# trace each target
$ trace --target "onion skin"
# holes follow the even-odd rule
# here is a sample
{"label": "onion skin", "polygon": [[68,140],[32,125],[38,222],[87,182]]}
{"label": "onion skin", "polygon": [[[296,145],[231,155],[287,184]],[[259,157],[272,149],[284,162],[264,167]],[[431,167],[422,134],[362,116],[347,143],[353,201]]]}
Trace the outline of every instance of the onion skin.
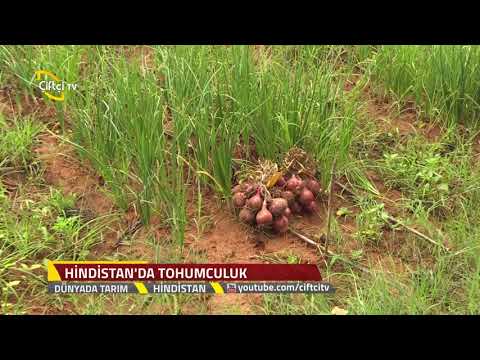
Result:
{"label": "onion skin", "polygon": [[284,177],[282,176],[283,177],[279,177],[281,178],[277,181],[276,186],[283,187],[286,185],[286,182]]}
{"label": "onion skin", "polygon": [[256,218],[257,225],[260,226],[268,225],[272,222],[273,218],[273,217],[270,211],[267,210],[266,206],[266,202],[264,201],[263,205],[261,210],[257,213]]}
{"label": "onion skin", "polygon": [[282,215],[285,210],[288,206],[288,203],[286,199],[282,198],[274,198],[271,203],[269,209],[273,216],[278,216]]}
{"label": "onion skin", "polygon": [[315,198],[315,197],[311,191],[306,188],[303,188],[300,193],[299,200],[299,201],[302,205],[306,205],[312,202]]}
{"label": "onion skin", "polygon": [[304,182],[302,180],[294,191],[294,194],[297,196],[299,196],[304,188],[305,188]]}
{"label": "onion skin", "polygon": [[246,199],[245,194],[242,192],[238,192],[234,194],[233,199],[233,203],[236,208],[241,208],[245,205]]}
{"label": "onion skin", "polygon": [[311,201],[311,202],[304,206],[305,211],[309,213],[314,213],[318,211],[318,207],[315,201]]}
{"label": "onion skin", "polygon": [[292,212],[288,206],[284,211],[283,215],[288,218],[290,218],[292,214]]}
{"label": "onion skin", "polygon": [[254,223],[255,219],[255,214],[250,210],[246,208],[244,208],[240,211],[239,216],[240,220],[245,223],[248,224],[252,225]]}
{"label": "onion skin", "polygon": [[259,190],[257,190],[256,194],[251,197],[251,198],[247,200],[246,205],[248,208],[255,211],[260,209],[262,206],[262,198],[260,194]]}
{"label": "onion skin", "polygon": [[321,190],[320,184],[315,180],[313,179],[311,179],[306,182],[306,187],[315,195],[313,196],[318,196]]}
{"label": "onion skin", "polygon": [[250,184],[246,184],[244,192],[246,196],[246,198],[250,198],[251,197],[257,192],[258,186]]}
{"label": "onion skin", "polygon": [[245,182],[237,185],[234,188],[233,186],[232,193],[234,194],[240,192],[242,192],[247,193],[252,191],[253,189],[253,185]]}
{"label": "onion skin", "polygon": [[251,184],[245,183],[247,184],[244,184],[243,192],[244,191],[246,193],[253,192],[251,191],[255,191],[257,190],[253,188],[255,187]]}
{"label": "onion skin", "polygon": [[289,224],[288,218],[282,215],[282,216],[277,219],[273,222],[273,226],[272,226],[275,231],[279,233],[285,233],[288,229],[288,222]]}
{"label": "onion skin", "polygon": [[295,194],[293,192],[286,190],[288,191],[283,191],[280,196],[286,200],[290,206],[295,200]]}
{"label": "onion skin", "polygon": [[292,191],[296,191],[302,184],[302,180],[300,179],[294,174],[287,182],[286,185],[287,190]]}
{"label": "onion skin", "polygon": [[299,184],[298,182],[297,190],[300,190],[304,188],[305,187],[305,183],[304,181],[300,179]]}
{"label": "onion skin", "polygon": [[296,201],[295,201],[290,205],[290,209],[293,214],[300,214],[302,212],[302,208],[298,202]]}

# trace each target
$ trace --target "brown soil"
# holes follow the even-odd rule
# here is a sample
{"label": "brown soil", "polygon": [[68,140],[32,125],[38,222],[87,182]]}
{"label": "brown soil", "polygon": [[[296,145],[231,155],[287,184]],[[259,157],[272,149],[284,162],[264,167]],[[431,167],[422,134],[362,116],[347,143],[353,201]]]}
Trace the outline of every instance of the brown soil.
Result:
{"label": "brown soil", "polygon": [[368,260],[371,265],[377,269],[388,272],[398,274],[405,274],[406,270],[404,263],[397,257],[387,254],[387,255],[381,252],[370,251],[368,254]]}
{"label": "brown soil", "polygon": [[[285,234],[279,234],[263,233],[257,232],[239,222],[239,220],[227,209],[221,208],[219,209],[214,209],[214,227],[198,239],[192,234],[189,238],[188,245],[194,248],[197,252],[205,254],[209,263],[261,263],[258,257],[279,252],[289,252],[295,255],[304,262],[309,263],[317,263],[319,259],[315,249],[309,247],[303,242],[289,233]],[[300,230],[311,229],[314,224],[320,220],[314,220],[315,215],[312,216],[306,220],[299,221],[298,219],[292,222],[292,226]]]}
{"label": "brown soil", "polygon": [[26,178],[26,176],[24,172],[19,170],[15,170],[11,171],[8,171],[3,174],[1,174],[1,180],[6,190],[9,197],[14,198],[16,194],[16,192],[19,186],[25,182]]}
{"label": "brown soil", "polygon": [[[425,119],[421,120],[413,101],[406,101],[402,106],[399,112],[394,112],[397,105],[388,96],[378,96],[372,88],[368,85],[363,88],[362,96],[365,106],[365,113],[372,119],[377,121],[378,129],[382,132],[398,133],[402,137],[418,133],[422,134],[428,141],[433,142],[438,141],[443,131],[436,121],[429,119]],[[357,81],[350,81],[345,84],[345,90],[350,91],[354,86]]]}
{"label": "brown soil", "polygon": [[[426,141],[436,142],[442,135],[442,129],[434,122],[420,120],[413,101],[406,102],[399,111],[393,101],[387,97],[378,96],[372,88],[367,85],[362,90],[361,97],[364,105],[363,112],[371,120],[376,121],[377,129],[382,133],[397,133],[402,139],[411,135],[420,134],[425,137]],[[398,255],[405,244],[406,238],[411,235],[401,228],[393,229],[386,227],[383,231],[382,241],[376,246],[367,246],[359,244],[350,236],[348,241],[342,248],[343,253],[348,254],[350,250],[364,249],[364,258],[363,263],[367,266],[372,266],[400,274],[406,271],[405,265]],[[366,175],[376,187],[380,194],[379,199],[384,203],[386,211],[393,217],[400,218],[406,215],[401,204],[403,195],[400,191],[387,187],[381,177],[374,171],[368,171]],[[351,91],[357,84],[362,75],[357,75],[345,82],[344,90]],[[351,221],[341,227],[345,234],[351,235],[356,229],[355,222]],[[354,214],[350,218],[354,218],[357,209],[354,209]]]}
{"label": "brown soil", "polygon": [[45,133],[40,136],[40,145],[34,149],[34,151],[42,163],[45,170],[44,175],[45,182],[50,185],[60,188],[67,194],[74,194],[78,196],[79,202],[79,207],[93,211],[98,216],[112,212],[114,209],[113,201],[101,193],[100,178],[93,173],[89,166],[76,159],[73,147],[66,144],[59,144],[59,138],[49,133]]}
{"label": "brown soil", "polygon": [[381,200],[385,203],[385,209],[393,216],[397,216],[401,214],[401,210],[400,203],[403,198],[403,196],[401,192],[395,189],[388,188],[384,182],[381,178],[376,172],[372,171],[367,171],[366,175],[373,183],[379,192]]}
{"label": "brown soil", "polygon": [[[29,96],[25,89],[23,92],[17,93],[12,86],[8,85],[0,88],[0,112],[2,112],[7,119],[13,119],[20,116],[34,116],[36,120],[38,120],[44,123],[48,123],[56,118],[56,111],[54,107],[47,104],[43,98]],[[18,102],[16,101],[18,96]]]}
{"label": "brown soil", "polygon": [[[262,233],[254,230],[248,226],[241,224],[235,214],[225,206],[219,205],[212,193],[204,195],[205,206],[204,213],[210,218],[214,225],[201,236],[197,236],[196,229],[192,226],[186,237],[186,245],[192,253],[203,255],[207,263],[265,263],[269,257],[277,256],[286,260],[285,256],[295,256],[301,263],[320,264],[320,257],[316,249],[310,246],[290,233],[282,234]],[[235,313],[248,314],[255,313],[256,305],[261,305],[262,295],[254,296],[243,294],[225,294],[223,295],[216,295],[209,298],[208,307],[210,313]],[[316,214],[294,219],[291,223],[293,227],[306,233],[323,234],[323,225],[326,213],[323,208]]]}
{"label": "brown soil", "polygon": [[[197,239],[194,232],[188,236],[187,246],[204,255],[209,263],[263,263],[268,262],[276,256],[285,261],[287,255],[294,256],[302,263],[313,263],[323,267],[322,260],[316,249],[310,246],[290,233],[282,235],[268,234],[255,232],[249,227],[241,224],[236,217],[228,208],[216,205],[213,200],[205,210],[213,217],[214,226],[210,230]],[[391,254],[397,254],[404,243],[406,234],[400,230],[385,229],[382,245],[378,247],[362,246],[352,236],[356,230],[355,216],[358,211],[347,197],[342,197],[340,188],[336,187],[332,210],[334,215],[340,207],[348,207],[353,213],[346,217],[335,217],[342,230],[344,242],[335,247],[333,243],[331,249],[348,257],[353,250],[364,249],[364,259],[362,263],[393,272],[406,270],[400,258]],[[212,296],[209,301],[209,313],[224,313],[229,310],[246,314],[255,312],[262,300],[261,296],[253,297],[244,295],[226,294],[222,296]],[[295,218],[291,223],[293,227],[316,241],[326,232],[327,209],[325,201],[320,201],[318,214]],[[395,216],[398,212],[395,202],[403,196],[397,191],[387,189],[381,181],[375,174],[371,172],[372,179],[385,199],[392,202],[385,201],[387,210]],[[339,269],[343,266],[339,263]]]}
{"label": "brown soil", "polygon": [[[111,198],[104,192],[102,179],[98,176],[87,162],[78,160],[73,147],[68,144],[60,144],[58,138],[50,134],[42,134],[41,139],[41,145],[35,149],[45,168],[44,177],[46,183],[60,189],[66,194],[75,194],[77,198],[77,207],[83,212],[90,215],[91,219],[102,216],[119,212],[120,216],[111,223],[108,230],[103,233],[103,242],[94,247],[91,253],[94,258],[100,258],[118,251],[128,256],[133,260],[152,260],[154,256],[154,251],[151,244],[146,243],[145,239],[151,235],[158,240],[165,236],[165,230],[159,226],[159,220],[156,216],[151,219],[151,227],[154,231],[142,227],[130,236],[126,237],[126,230],[139,220],[139,216],[136,207],[132,206],[122,215]],[[124,237],[128,244],[123,242]]]}
{"label": "brown soil", "polygon": [[365,113],[372,119],[376,121],[377,126],[381,132],[389,132],[398,133],[402,136],[408,135],[417,132],[415,124],[416,120],[416,114],[412,111],[404,111],[398,116],[391,116],[393,108],[391,101],[387,98],[381,98],[376,96],[368,86],[364,89],[363,98],[365,101]]}
{"label": "brown soil", "polygon": [[430,124],[424,129],[423,133],[426,138],[431,142],[437,142],[440,138],[442,135],[442,130],[438,125],[434,124]]}
{"label": "brown soil", "polygon": [[256,307],[261,305],[262,301],[262,297],[261,294],[218,294],[211,297],[208,304],[208,313],[213,315],[220,314],[218,315],[226,314],[245,315],[258,314]]}

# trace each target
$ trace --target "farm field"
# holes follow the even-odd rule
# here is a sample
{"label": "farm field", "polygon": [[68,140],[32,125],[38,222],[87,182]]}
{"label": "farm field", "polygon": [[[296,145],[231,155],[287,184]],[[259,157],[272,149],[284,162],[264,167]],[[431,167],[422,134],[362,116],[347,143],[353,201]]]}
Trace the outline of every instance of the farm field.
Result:
{"label": "farm field", "polygon": [[[0,314],[417,314],[480,314],[480,46],[245,46],[0,46]],[[336,294],[191,294],[161,295],[47,294],[46,260],[143,260],[156,263],[317,263],[324,280],[336,286]],[[269,182],[279,169],[284,169],[284,181],[296,176],[315,179],[320,188],[313,201],[303,204],[272,231],[252,224],[260,224],[259,215],[241,213],[245,199],[237,199],[231,189],[253,179],[274,194]],[[66,89],[39,89],[37,71],[47,69],[66,84]],[[309,171],[290,168],[299,155],[307,162]],[[256,216],[255,221],[243,217]]]}

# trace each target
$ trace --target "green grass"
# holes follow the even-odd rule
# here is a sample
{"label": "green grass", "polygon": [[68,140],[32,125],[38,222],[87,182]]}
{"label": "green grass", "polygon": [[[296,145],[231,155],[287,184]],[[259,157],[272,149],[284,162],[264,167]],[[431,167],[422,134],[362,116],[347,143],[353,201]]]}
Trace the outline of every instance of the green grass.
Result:
{"label": "green grass", "polygon": [[42,127],[32,119],[27,118],[23,119],[16,118],[9,123],[1,117],[0,135],[2,139],[0,149],[0,290],[1,312],[12,314],[28,312],[28,305],[23,299],[33,294],[33,298],[46,284],[41,272],[44,267],[44,259],[86,259],[92,247],[103,240],[101,233],[113,218],[113,214],[86,222],[78,217],[68,217],[65,210],[74,207],[75,199],[51,188],[46,191],[38,190],[32,194],[29,189],[43,183],[38,172],[28,171],[25,179],[16,185],[15,193],[8,193],[3,184],[3,176],[7,177],[15,171],[24,171],[29,169],[38,161],[32,151]]}
{"label": "green grass", "polygon": [[15,118],[10,126],[0,113],[0,137],[2,140],[0,143],[0,166],[7,166],[17,168],[22,168],[26,169],[32,162],[32,155],[31,151],[34,144],[36,136],[41,132],[42,126],[28,118]]}
{"label": "green grass", "polygon": [[379,172],[385,176],[386,184],[402,191],[410,200],[408,205],[414,213],[419,207],[428,213],[444,214],[451,213],[459,210],[463,200],[480,190],[478,183],[479,177],[478,171],[472,170],[471,165],[473,160],[471,154],[471,147],[453,134],[447,134],[437,142],[433,143],[426,142],[422,136],[416,136],[385,153],[383,160],[379,164]]}
{"label": "green grass", "polygon": [[116,57],[115,54],[98,52],[96,73],[90,76],[86,86],[90,90],[84,98],[79,99],[78,107],[73,108],[77,121],[74,126],[74,138],[81,154],[89,159],[105,180],[119,206],[124,209],[128,208],[132,201],[136,202],[144,223],[148,223],[152,214],[152,209],[158,211],[171,225],[177,240],[182,243],[185,224],[185,188],[184,183],[188,178],[188,171],[184,172],[185,164],[181,157],[187,152],[188,137],[184,135],[185,129],[179,121],[174,124],[174,142],[167,142],[167,134],[164,130],[166,107],[165,98],[157,85],[157,79],[153,73],[141,74],[138,64]]}
{"label": "green grass", "polygon": [[373,195],[369,194],[367,195],[359,196],[357,200],[357,204],[360,210],[359,214],[356,218],[357,229],[354,236],[362,243],[372,242],[377,244],[384,238],[384,228],[387,227],[387,217],[388,215],[384,208],[384,204],[377,201]]}
{"label": "green grass", "polygon": [[461,123],[473,128],[477,128],[480,108],[480,47],[476,46],[445,45],[427,46],[412,46],[382,46],[375,50],[370,59],[371,72],[374,78],[379,80],[386,91],[390,91],[401,100],[410,98],[416,101],[418,110],[433,121],[441,120],[448,124],[454,124]]}
{"label": "green grass", "polygon": [[354,102],[345,101],[339,88],[334,82],[334,69],[323,61],[315,69],[304,66],[312,57],[312,50],[299,48],[297,60],[272,62],[262,67],[256,66],[251,48],[247,46],[222,47],[216,46],[177,46],[153,48],[158,71],[142,72],[136,61],[129,61],[103,49],[89,52],[96,61],[96,68],[88,76],[84,86],[88,91],[72,109],[75,114],[74,139],[79,144],[81,153],[89,158],[109,185],[119,206],[125,210],[134,199],[138,203],[144,222],[148,222],[153,212],[160,214],[171,226],[179,243],[183,243],[183,233],[186,225],[185,206],[186,197],[185,184],[192,184],[196,177],[203,186],[211,187],[222,198],[228,198],[232,185],[234,153],[239,142],[246,144],[252,139],[259,155],[264,158],[278,160],[286,150],[293,146],[300,146],[310,151],[319,161],[324,182],[335,152],[341,163],[346,161],[355,117]]}
{"label": "green grass", "polygon": [[[3,81],[14,85],[23,87],[28,94],[47,98],[38,88],[38,82],[34,78],[36,70],[48,70],[57,76],[62,80],[74,84],[80,82],[81,76],[82,57],[89,49],[89,47],[71,46],[0,46],[0,73],[2,73]],[[65,97],[65,101],[54,104],[59,112],[61,125],[64,126],[64,112],[67,106],[71,103],[73,99],[81,94],[82,87],[80,86],[78,91],[66,91]],[[43,78],[46,80],[53,80],[49,78]]]}
{"label": "green grass", "polygon": [[29,293],[35,294],[43,291],[46,284],[43,274],[44,268],[44,259],[73,259],[80,260],[88,258],[91,248],[96,244],[102,241],[101,231],[113,220],[113,215],[84,222],[76,217],[66,217],[54,207],[48,193],[36,195],[33,199],[22,197],[12,201],[1,186],[0,203],[0,285],[3,289],[0,296],[2,304],[11,313],[22,311],[23,303],[21,298]]}

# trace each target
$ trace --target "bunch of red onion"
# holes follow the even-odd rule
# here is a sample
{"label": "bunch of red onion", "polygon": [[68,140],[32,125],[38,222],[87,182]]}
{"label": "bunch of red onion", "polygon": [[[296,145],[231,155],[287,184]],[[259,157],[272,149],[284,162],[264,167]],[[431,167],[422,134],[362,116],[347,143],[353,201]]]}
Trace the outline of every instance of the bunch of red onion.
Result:
{"label": "bunch of red onion", "polygon": [[270,228],[279,233],[285,233],[288,229],[288,219],[291,215],[291,211],[288,207],[288,202],[283,198],[272,198],[265,196],[265,190],[260,186],[248,184],[242,184],[234,187],[233,192],[233,203],[235,207],[241,209],[239,212],[239,217],[242,222],[262,228]]}
{"label": "bunch of red onion", "polygon": [[317,211],[317,207],[315,199],[321,191],[319,183],[314,179],[303,180],[294,173],[288,180],[282,177],[275,183],[276,193],[281,195],[273,198],[265,194],[265,189],[260,186],[247,183],[240,184],[233,188],[233,203],[236,208],[240,209],[239,213],[239,217],[242,222],[262,228],[270,228],[279,233],[284,233],[288,230],[289,220],[292,214],[300,214],[304,212],[312,213]]}
{"label": "bunch of red onion", "polygon": [[277,182],[276,186],[282,189],[282,197],[288,201],[288,205],[293,214],[300,214],[303,212],[312,213],[318,210],[315,200],[319,194],[321,190],[319,182],[313,178],[311,178],[304,180],[295,174],[292,174],[288,179],[282,178]]}

